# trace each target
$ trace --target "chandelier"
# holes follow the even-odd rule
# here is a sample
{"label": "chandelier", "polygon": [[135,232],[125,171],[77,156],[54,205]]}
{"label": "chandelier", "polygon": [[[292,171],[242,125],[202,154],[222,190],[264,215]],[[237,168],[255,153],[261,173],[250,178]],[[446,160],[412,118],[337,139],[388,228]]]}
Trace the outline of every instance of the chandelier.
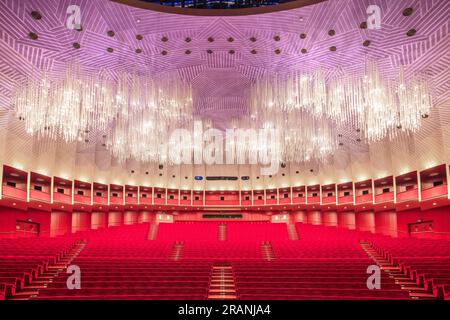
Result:
{"label": "chandelier", "polygon": [[[421,127],[421,118],[430,113],[432,102],[429,86],[424,76],[406,77],[403,67],[399,68],[398,76],[391,78],[383,77],[375,61],[367,61],[363,72],[359,74],[341,72],[328,76],[320,69],[308,72],[293,72],[286,74],[274,74],[258,79],[251,85],[248,112],[244,115],[230,120],[232,129],[274,129],[277,133],[276,139],[268,140],[267,144],[259,143],[255,136],[250,136],[254,141],[237,142],[233,147],[239,156],[260,154],[263,162],[268,163],[271,150],[277,150],[276,160],[280,162],[305,162],[313,160],[324,161],[334,152],[339,144],[337,131],[344,129],[356,129],[368,144],[386,138],[393,139],[401,132],[415,132]],[[62,77],[51,76],[46,72],[35,72],[25,81],[18,84],[15,91],[14,106],[17,116],[24,121],[26,132],[39,138],[62,139],[67,142],[82,141],[84,135],[92,130],[103,133],[106,139],[105,146],[118,161],[122,162],[132,159],[144,162],[171,163],[169,151],[182,148],[188,154],[195,154],[199,145],[194,142],[171,145],[169,137],[175,129],[184,129],[194,133],[194,122],[200,121],[205,129],[212,128],[212,120],[204,116],[194,116],[191,87],[175,73],[152,76],[145,74],[123,72],[114,77],[84,71],[78,64],[70,64]]]}
{"label": "chandelier", "polygon": [[[354,128],[361,132],[367,143],[374,142],[386,138],[393,139],[401,132],[415,132],[421,127],[421,117],[429,114],[432,107],[432,101],[429,86],[425,78],[420,76],[413,77],[410,81],[406,80],[404,69],[400,67],[398,75],[395,79],[387,79],[382,76],[376,63],[372,61],[367,61],[363,74],[355,74],[341,73],[327,79],[321,70],[303,73],[293,72],[286,75],[277,74],[259,79],[252,85],[251,101],[253,116],[263,122],[269,119],[285,118],[277,124],[287,132],[301,125],[307,131],[302,134],[307,137],[316,132],[322,136],[319,140],[327,141],[324,151],[330,150],[333,146],[331,134],[334,128],[326,128],[328,124],[316,118],[327,119],[332,126],[333,122],[337,127]],[[286,155],[293,154],[298,145],[294,143],[285,151]],[[304,111],[315,118],[314,122],[305,121]],[[303,158],[307,157],[297,154],[296,157]],[[319,158],[324,154],[319,151]],[[288,127],[290,122],[294,128]]]}
{"label": "chandelier", "polygon": [[[280,163],[285,162],[297,163],[306,162],[313,160],[325,161],[328,156],[337,148],[338,144],[334,126],[328,119],[315,116],[301,110],[293,110],[289,112],[283,112],[281,109],[271,108],[269,109],[255,110],[248,116],[234,119],[232,123],[234,128],[248,129],[255,128],[268,128],[276,130],[277,134],[277,140],[270,140],[265,144],[260,144],[256,139],[248,144],[235,145],[237,154],[261,154],[268,155],[273,150],[278,150],[278,158]],[[269,161],[267,158],[263,161]]]}
{"label": "chandelier", "polygon": [[111,82],[96,75],[83,73],[78,65],[70,65],[67,69],[63,79],[51,78],[47,72],[35,73],[25,81],[17,86],[14,105],[17,116],[25,122],[26,133],[40,137],[48,137],[54,139],[61,137],[68,142],[72,142],[79,138],[83,132],[95,129],[104,131],[118,112],[119,106],[115,103],[114,90]]}
{"label": "chandelier", "polygon": [[91,130],[108,133],[112,130],[113,135],[108,142],[108,146],[119,158],[124,159],[125,150],[119,156],[118,149],[123,148],[131,142],[134,137],[125,135],[126,126],[140,125],[140,128],[153,129],[153,124],[161,130],[178,124],[179,117],[187,118],[190,114],[192,102],[189,85],[183,82],[175,75],[171,74],[155,77],[133,73],[120,73],[116,79],[109,79],[104,76],[83,71],[78,64],[70,64],[67,69],[63,78],[52,77],[46,72],[36,73],[16,87],[14,106],[17,116],[24,121],[26,132],[39,138],[61,139],[66,142],[81,141],[83,136]]}

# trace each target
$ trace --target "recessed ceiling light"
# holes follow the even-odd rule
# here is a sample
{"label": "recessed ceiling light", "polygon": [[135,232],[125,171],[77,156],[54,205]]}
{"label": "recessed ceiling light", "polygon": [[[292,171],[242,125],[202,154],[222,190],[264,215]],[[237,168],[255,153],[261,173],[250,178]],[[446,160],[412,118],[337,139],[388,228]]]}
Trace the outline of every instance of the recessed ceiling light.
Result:
{"label": "recessed ceiling light", "polygon": [[406,35],[410,37],[415,35],[416,33],[416,29],[412,28],[414,29],[407,30],[409,31],[405,34],[408,34]]}
{"label": "recessed ceiling light", "polygon": [[432,173],[428,175],[431,177],[437,176],[440,174],[438,173]]}
{"label": "recessed ceiling light", "polygon": [[39,39],[38,38],[38,35],[37,34],[33,32],[29,32],[29,34],[28,34],[30,39],[35,40]]}
{"label": "recessed ceiling light", "polygon": [[413,13],[414,9],[411,7],[407,7],[409,8],[404,9],[402,13],[404,17],[405,16],[409,16]]}
{"label": "recessed ceiling light", "polygon": [[31,15],[34,18],[32,19],[39,20],[43,17],[42,16],[39,11],[33,11],[32,10]]}

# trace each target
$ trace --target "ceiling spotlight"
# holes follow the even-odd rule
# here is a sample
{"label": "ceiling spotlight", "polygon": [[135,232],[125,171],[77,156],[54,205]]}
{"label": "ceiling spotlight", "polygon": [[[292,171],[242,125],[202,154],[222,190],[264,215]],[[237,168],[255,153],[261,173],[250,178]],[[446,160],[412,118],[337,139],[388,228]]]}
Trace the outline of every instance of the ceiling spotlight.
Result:
{"label": "ceiling spotlight", "polygon": [[42,14],[41,16],[40,12],[36,11],[32,11],[31,14],[31,16],[34,18],[32,19],[39,20],[42,18]]}
{"label": "ceiling spotlight", "polygon": [[413,12],[414,11],[412,7],[407,7],[409,8],[404,9],[403,13],[402,11],[403,16],[410,16]]}
{"label": "ceiling spotlight", "polygon": [[38,35],[37,34],[33,32],[29,32],[29,34],[28,34],[30,39],[35,40],[39,39],[38,38]]}
{"label": "ceiling spotlight", "polygon": [[416,33],[416,29],[412,29],[408,30],[407,34],[406,32],[407,36],[409,36],[410,37],[415,35]]}

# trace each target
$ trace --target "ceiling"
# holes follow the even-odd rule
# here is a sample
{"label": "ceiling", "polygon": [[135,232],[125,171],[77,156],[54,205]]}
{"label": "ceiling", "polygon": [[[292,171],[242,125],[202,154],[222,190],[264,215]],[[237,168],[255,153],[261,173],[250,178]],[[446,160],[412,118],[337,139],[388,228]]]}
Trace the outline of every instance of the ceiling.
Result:
{"label": "ceiling", "polygon": [[[11,102],[15,83],[25,78],[35,67],[61,73],[69,62],[77,61],[91,70],[108,73],[113,77],[125,70],[145,71],[152,74],[175,71],[192,84],[196,96],[195,109],[200,115],[212,117],[223,125],[229,117],[245,113],[247,108],[246,90],[254,79],[271,72],[282,72],[320,67],[330,75],[336,72],[351,72],[361,70],[367,58],[374,58],[384,74],[396,73],[398,66],[405,65],[407,73],[425,72],[429,77],[433,88],[434,108],[428,122],[417,135],[425,136],[440,130],[450,122],[449,28],[450,2],[445,0],[400,1],[380,0],[330,0],[306,7],[270,13],[241,16],[190,16],[151,11],[105,0],[0,0],[0,128],[25,142],[33,140],[22,129],[23,124],[16,119]],[[358,133],[345,128],[339,133],[347,154],[368,152],[369,147],[357,142]],[[367,7],[374,4],[381,8],[381,30],[362,29],[360,24],[368,19]],[[67,7],[74,4],[80,6],[82,31],[71,30],[66,27]],[[91,132],[87,142],[77,145],[76,152],[97,152],[104,139],[102,133]],[[401,14],[408,7],[414,8],[410,16]],[[38,11],[42,18],[36,20],[32,15],[32,11]],[[412,29],[417,30],[413,36],[406,35]],[[371,41],[367,47],[362,44],[367,40]]]}

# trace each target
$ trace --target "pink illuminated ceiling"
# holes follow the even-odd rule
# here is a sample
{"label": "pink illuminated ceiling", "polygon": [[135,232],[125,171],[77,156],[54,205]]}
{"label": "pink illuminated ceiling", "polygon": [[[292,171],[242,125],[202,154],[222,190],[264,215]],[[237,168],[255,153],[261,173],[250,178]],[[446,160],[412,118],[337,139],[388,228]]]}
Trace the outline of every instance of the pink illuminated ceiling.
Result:
{"label": "pink illuminated ceiling", "polygon": [[[431,79],[434,91],[435,112],[441,125],[450,122],[448,93],[450,89],[448,30],[449,26],[450,2],[446,0],[405,1],[401,0],[331,0],[301,8],[271,13],[245,16],[191,16],[155,12],[105,0],[0,0],[0,125],[27,140],[20,123],[15,120],[10,100],[15,82],[22,79],[36,67],[57,72],[63,70],[67,63],[75,60],[87,67],[114,75],[121,71],[137,69],[157,73],[176,70],[188,81],[192,81],[196,98],[195,107],[198,113],[215,118],[220,123],[225,123],[228,118],[243,113],[247,109],[246,90],[252,80],[268,72],[282,72],[292,69],[299,70],[322,66],[329,74],[339,72],[339,67],[349,70],[361,69],[366,58],[375,58],[385,73],[396,72],[398,65],[407,65],[407,72],[426,72]],[[376,4],[382,9],[382,24],[380,30],[361,29],[360,24],[367,19],[366,7]],[[82,31],[66,29],[67,7],[74,4],[79,5],[81,10]],[[343,139],[353,152],[366,148],[356,143],[357,133],[342,131]],[[89,145],[101,143],[101,134],[92,131]],[[414,9],[412,15],[405,17],[402,13],[408,6]],[[34,19],[30,13],[36,10],[43,16],[40,20]],[[409,29],[416,29],[415,36],[406,36]],[[30,39],[29,32],[37,34],[37,39]],[[370,40],[370,46],[363,46],[364,40]],[[336,46],[336,51],[330,51],[330,46]],[[335,31],[335,35],[328,35],[331,29]],[[114,31],[114,36],[108,35],[108,31]],[[142,35],[142,40],[137,40],[137,35]]]}

